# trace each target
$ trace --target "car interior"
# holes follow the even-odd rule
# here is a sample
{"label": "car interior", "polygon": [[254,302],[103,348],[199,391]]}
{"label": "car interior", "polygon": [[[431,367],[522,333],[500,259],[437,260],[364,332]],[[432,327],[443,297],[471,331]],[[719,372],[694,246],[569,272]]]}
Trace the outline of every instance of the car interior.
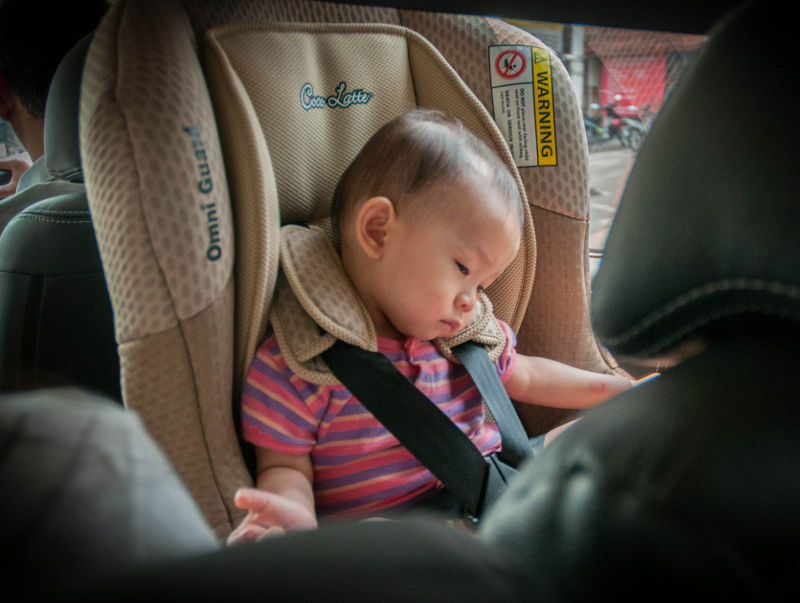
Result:
{"label": "car interior", "polygon": [[[6,522],[58,496],[70,513],[100,520],[41,528],[33,545],[16,529],[17,572],[32,581],[34,558],[53,541],[48,559],[57,564],[73,543],[86,553],[41,592],[77,598],[148,596],[222,598],[231,594],[330,599],[560,601],[618,597],[674,598],[688,592],[734,594],[775,601],[796,595],[800,560],[793,461],[799,453],[792,393],[799,275],[794,268],[796,175],[787,124],[797,51],[773,3],[711,3],[684,11],[564,3],[538,7],[514,3],[348,3],[278,0],[116,0],[94,33],[64,58],[51,87],[45,119],[47,165],[77,189],[73,194],[48,194],[10,218],[0,236],[3,389],[42,388],[52,374],[87,390],[86,397],[59,389],[7,395],[0,466],[5,492],[36,479],[18,468],[47,465],[43,448],[64,457],[82,442],[73,436],[107,416],[119,441],[102,470],[80,457],[80,474],[96,476],[86,488],[115,490],[104,504],[73,487],[37,489],[7,509]],[[337,177],[371,133],[391,118],[417,107],[437,108],[458,117],[507,162],[527,203],[524,242],[514,263],[488,291],[496,314],[514,328],[521,353],[552,358],[588,370],[628,375],[619,362],[651,363],[664,372],[657,378],[589,411],[524,468],[473,534],[412,513],[407,521],[347,522],[231,549],[219,545],[244,514],[232,502],[237,487],[254,484],[250,453],[238,437],[238,402],[247,367],[265,333],[281,262],[281,225],[325,222]],[[637,152],[597,276],[590,274],[588,150],[582,115],[566,67],[544,41],[494,15],[708,33],[709,41],[669,98]],[[556,157],[521,158],[496,117],[502,52],[524,53],[542,65],[529,90],[547,96],[551,116]],[[537,436],[575,416],[576,412],[516,405],[528,435]],[[63,447],[42,448],[41,441],[59,440],[59,419],[73,435]],[[159,487],[121,488],[129,472]],[[32,429],[41,415],[49,415],[48,429]],[[752,49],[773,48],[768,61]],[[763,85],[741,86],[751,76]]]}
{"label": "car interior", "polygon": [[[250,481],[236,436],[231,407],[258,342],[262,341],[276,277],[279,224],[324,218],[336,178],[377,125],[417,105],[449,109],[497,148],[501,143],[488,109],[492,102],[485,55],[487,45],[538,44],[524,32],[493,19],[356,7],[317,14],[315,21],[357,23],[333,27],[330,39],[353,39],[341,49],[327,41],[321,25],[300,30],[285,21],[310,18],[293,3],[243,3],[237,13],[228,3],[138,3],[116,5],[95,34],[84,72],[81,123],[83,170],[114,312],[125,404],[139,413],[221,536],[235,524],[241,512],[231,505],[234,489]],[[564,68],[554,58],[551,78],[559,143],[558,165],[524,170],[520,186],[528,200],[532,217],[518,260],[488,292],[497,314],[517,330],[518,349],[597,371],[616,370],[613,361],[594,340],[589,323],[588,300],[586,151],[582,135],[583,125]],[[298,90],[317,72],[325,79],[314,85],[315,94],[331,95],[340,83],[375,94],[372,103],[339,111],[306,110],[288,90]],[[525,407],[523,418],[532,434],[545,432],[548,419]],[[375,40],[392,39],[397,46],[378,45],[359,22],[379,22],[406,29],[383,28],[372,36]],[[260,32],[227,22],[275,22],[277,31]],[[123,41],[144,48],[116,66]],[[319,38],[321,47],[290,46]],[[370,56],[372,75],[361,64],[360,55]],[[142,86],[143,73],[153,74],[151,86]],[[275,57],[260,63],[257,56]]]}

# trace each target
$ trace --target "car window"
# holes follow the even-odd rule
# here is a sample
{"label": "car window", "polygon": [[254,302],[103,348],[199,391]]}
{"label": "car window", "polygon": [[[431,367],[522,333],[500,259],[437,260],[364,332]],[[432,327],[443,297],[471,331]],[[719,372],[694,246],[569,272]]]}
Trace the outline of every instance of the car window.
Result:
{"label": "car window", "polygon": [[665,99],[707,37],[703,35],[637,30],[572,24],[560,24],[509,19],[509,22],[530,32],[552,48],[562,61],[570,74],[583,113],[589,149],[589,177],[591,210],[589,246],[593,274],[599,264],[607,236],[629,171],[636,153]]}
{"label": "car window", "polygon": [[23,152],[26,150],[21,145],[9,123],[2,119],[0,119],[0,158],[18,154]]}
{"label": "car window", "polygon": [[[20,154],[26,152],[24,148],[19,141],[9,123],[0,118],[0,159]],[[7,183],[10,176],[10,172],[0,169],[0,185]]]}

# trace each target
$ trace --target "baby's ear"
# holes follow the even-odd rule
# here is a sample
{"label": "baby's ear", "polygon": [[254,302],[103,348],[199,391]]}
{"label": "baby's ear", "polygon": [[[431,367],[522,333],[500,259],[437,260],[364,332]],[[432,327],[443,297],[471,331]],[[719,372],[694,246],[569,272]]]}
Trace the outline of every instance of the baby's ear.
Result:
{"label": "baby's ear", "polygon": [[364,253],[372,259],[379,259],[383,252],[387,234],[392,227],[396,219],[395,209],[391,200],[385,197],[372,197],[363,203],[359,209],[355,220],[356,238]]}

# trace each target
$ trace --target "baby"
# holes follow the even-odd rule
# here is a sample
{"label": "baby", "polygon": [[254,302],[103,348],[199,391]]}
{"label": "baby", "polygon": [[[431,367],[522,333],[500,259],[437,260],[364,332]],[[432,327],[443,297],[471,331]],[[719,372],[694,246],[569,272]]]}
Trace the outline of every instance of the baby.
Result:
{"label": "baby", "polygon": [[[341,240],[341,264],[376,329],[379,352],[383,353],[466,433],[485,456],[501,448],[497,427],[485,422],[480,394],[462,366],[445,358],[432,340],[453,336],[469,325],[483,290],[499,277],[519,252],[524,215],[521,197],[511,172],[484,143],[457,121],[435,111],[417,110],[391,121],[371,138],[342,176],[334,196],[332,215]],[[257,487],[238,490],[234,504],[250,512],[229,537],[228,544],[258,539],[271,534],[316,527],[318,515],[351,517],[411,506],[434,494],[442,485],[341,385],[318,385],[299,378],[286,363],[272,328],[250,367],[242,405],[244,439],[256,445]],[[552,360],[515,353],[515,335],[505,323],[498,321],[506,342],[495,364],[510,398],[525,403],[568,408],[587,408],[632,387],[629,381],[618,376],[588,372]]]}

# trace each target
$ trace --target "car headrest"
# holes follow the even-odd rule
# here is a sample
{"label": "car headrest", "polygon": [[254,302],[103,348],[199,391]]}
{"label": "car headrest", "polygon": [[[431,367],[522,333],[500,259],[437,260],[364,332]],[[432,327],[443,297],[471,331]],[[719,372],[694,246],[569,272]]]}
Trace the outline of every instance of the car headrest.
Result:
{"label": "car headrest", "polygon": [[63,58],[52,79],[48,94],[45,112],[45,129],[44,138],[46,165],[48,172],[57,179],[72,182],[83,182],[79,144],[78,123],[81,78],[83,67],[91,36],[86,36],[73,47]]}
{"label": "car headrest", "polygon": [[599,339],[618,357],[646,358],[659,356],[707,326],[732,317],[775,316],[800,321],[800,204],[796,201],[800,183],[792,126],[795,114],[796,68],[799,51],[785,22],[774,17],[779,10],[751,3],[730,14],[713,32],[689,72],[672,93],[643,144],[627,184],[606,247],[605,255],[593,285],[592,322]]}

